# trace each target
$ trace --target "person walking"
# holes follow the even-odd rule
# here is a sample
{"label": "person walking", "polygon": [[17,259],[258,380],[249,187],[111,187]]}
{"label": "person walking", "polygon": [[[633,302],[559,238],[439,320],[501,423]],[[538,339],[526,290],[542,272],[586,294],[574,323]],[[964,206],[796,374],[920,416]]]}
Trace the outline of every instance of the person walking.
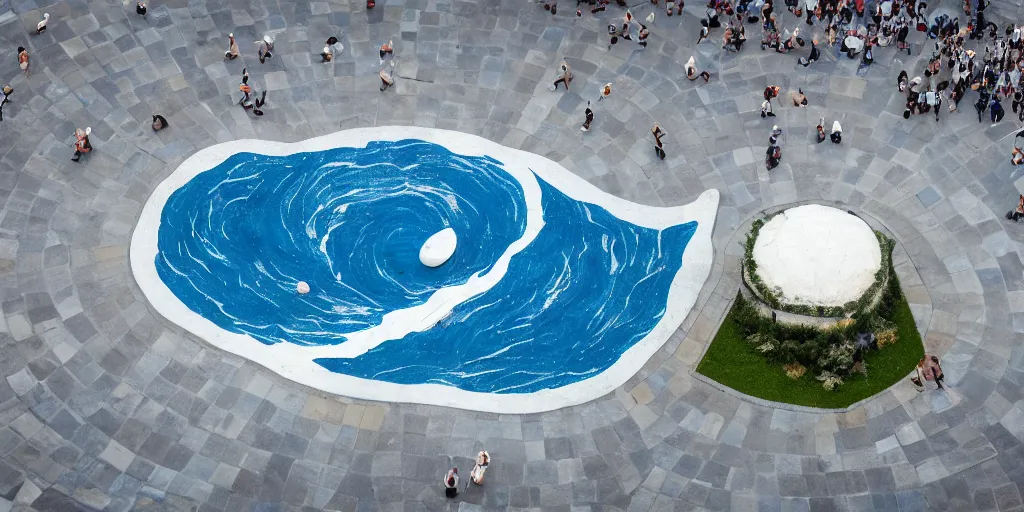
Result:
{"label": "person walking", "polygon": [[27,51],[24,47],[17,47],[17,56],[20,69],[24,71],[26,77],[30,76],[29,61],[29,55]]}
{"label": "person walking", "polygon": [[258,44],[258,57],[261,64],[273,56],[272,52],[274,48],[274,39],[269,35],[264,35],[263,39],[255,42]]}
{"label": "person walking", "polygon": [[248,84],[249,76],[247,72],[247,68],[243,68],[241,82],[240,80],[239,89],[243,94],[242,98],[240,99],[239,103],[243,108],[247,110],[251,108],[250,97],[252,90],[251,86]]}
{"label": "person walking", "polygon": [[639,26],[641,27],[638,33],[638,43],[641,47],[646,48],[648,44],[647,39],[649,36],[650,32],[646,25],[642,24]]}
{"label": "person walking", "polygon": [[772,110],[772,105],[770,101],[766,99],[762,102],[761,107],[761,118],[772,117],[776,117]]}
{"label": "person walking", "polygon": [[651,131],[655,139],[655,150],[656,154],[659,158],[663,160],[666,158],[666,154],[664,150],[663,144],[661,140],[665,133],[656,122],[652,127]]}
{"label": "person walking", "polygon": [[695,65],[695,57],[691,55],[684,67],[687,77],[691,82],[699,78],[703,78],[707,84],[710,78],[710,73],[707,71],[698,71]]}
{"label": "person walking", "polygon": [[379,49],[379,55],[380,65],[383,66],[386,57],[394,58],[393,40],[390,40],[386,43],[381,45]]}
{"label": "person walking", "polygon": [[91,144],[89,140],[89,136],[91,133],[91,127],[87,127],[84,131],[80,129],[76,129],[75,133],[76,141],[74,144],[75,151],[74,156],[70,159],[74,162],[79,162],[82,154],[90,152],[92,148]]}
{"label": "person walking", "polygon": [[[1017,222],[1024,214],[1024,195],[1019,195],[1019,200],[1015,209],[1007,213],[1006,218],[1013,221]],[[1021,154],[1019,149],[1014,148],[1015,154]]]}
{"label": "person walking", "polygon": [[989,104],[990,117],[993,124],[994,125],[998,123],[1004,118],[1005,112],[1000,102],[999,96],[995,95],[990,105]]}
{"label": "person walking", "polygon": [[830,137],[832,142],[836,144],[841,143],[842,137],[842,129],[840,124],[837,119],[833,124],[831,133]]}
{"label": "person walking", "polygon": [[394,80],[392,76],[388,71],[386,66],[380,70],[379,74],[382,84],[379,91],[383,92],[391,86],[394,85]]}
{"label": "person walking", "polygon": [[334,49],[338,42],[338,38],[331,35],[326,41],[324,50],[321,55],[322,59],[322,63],[329,62],[333,60],[334,54]]}
{"label": "person walking", "polygon": [[50,15],[49,13],[44,13],[43,18],[40,22],[37,23],[35,34],[41,34],[46,30],[48,22]]}
{"label": "person walking", "polygon": [[226,59],[233,60],[240,56],[240,52],[237,44],[233,35],[233,33],[229,33],[229,49],[224,53]]}
{"label": "person walking", "polygon": [[591,103],[588,100],[587,106],[585,110],[585,121],[581,127],[581,131],[588,132],[593,121],[594,117],[594,112],[590,107]]}
{"label": "person walking", "polygon": [[445,496],[450,499],[454,499],[458,494],[458,490],[459,476],[457,467],[452,467],[446,474],[443,480],[443,484],[445,492]]}
{"label": "person walking", "polygon": [[559,73],[558,77],[549,88],[552,91],[556,91],[560,82],[565,86],[567,92],[569,89],[569,85],[572,79],[572,74],[569,66],[567,62],[563,60],[559,67]]}
{"label": "person walking", "polygon": [[148,9],[145,3],[141,0],[137,0],[136,9],[137,14],[142,16],[146,16]]}
{"label": "person walking", "polygon": [[776,144],[771,144],[766,151],[766,170],[770,171],[779,165],[782,156],[781,152],[781,148]]}
{"label": "person walking", "polygon": [[606,98],[611,94],[612,90],[612,83],[607,83],[602,87],[598,101],[600,101]]}
{"label": "person walking", "polygon": [[5,85],[2,89],[3,97],[0,101],[0,121],[3,121],[3,107],[5,104],[10,102],[9,97],[13,93],[13,88],[9,85]]}
{"label": "person walking", "polygon": [[827,137],[824,128],[825,118],[821,117],[817,126],[816,125],[817,137],[817,144],[823,142]]}

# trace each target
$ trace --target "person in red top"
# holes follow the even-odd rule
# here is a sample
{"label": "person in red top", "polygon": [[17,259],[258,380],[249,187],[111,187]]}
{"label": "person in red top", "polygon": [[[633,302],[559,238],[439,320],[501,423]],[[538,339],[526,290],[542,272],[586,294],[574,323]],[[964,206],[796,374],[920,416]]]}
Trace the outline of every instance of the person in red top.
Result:
{"label": "person in red top", "polygon": [[17,47],[18,54],[17,55],[19,66],[25,73],[26,77],[28,77],[30,73],[29,66],[29,55],[27,51],[24,47]]}
{"label": "person in red top", "polygon": [[81,155],[89,152],[92,148],[89,140],[89,136],[91,133],[91,128],[87,127],[84,131],[80,129],[75,130],[76,141],[74,146],[75,150],[74,156],[71,160],[75,162],[79,162]]}

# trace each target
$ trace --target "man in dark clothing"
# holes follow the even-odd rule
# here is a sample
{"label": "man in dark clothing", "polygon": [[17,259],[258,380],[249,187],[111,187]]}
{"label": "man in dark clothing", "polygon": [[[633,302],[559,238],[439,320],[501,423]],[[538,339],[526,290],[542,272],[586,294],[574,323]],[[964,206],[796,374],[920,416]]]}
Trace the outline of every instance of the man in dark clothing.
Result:
{"label": "man in dark clothing", "polygon": [[994,96],[994,97],[989,107],[992,124],[997,123],[1001,121],[1005,114],[1004,110],[1001,104],[998,96]]}
{"label": "man in dark clothing", "polygon": [[820,52],[816,46],[817,40],[813,38],[811,48],[809,56],[806,59],[802,57],[798,59],[798,63],[806,67],[811,63],[817,61],[820,57]]}

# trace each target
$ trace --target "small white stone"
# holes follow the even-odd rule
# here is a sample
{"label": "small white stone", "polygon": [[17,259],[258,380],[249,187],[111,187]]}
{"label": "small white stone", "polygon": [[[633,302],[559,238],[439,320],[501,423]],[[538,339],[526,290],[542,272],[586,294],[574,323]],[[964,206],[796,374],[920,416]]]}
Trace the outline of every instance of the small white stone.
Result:
{"label": "small white stone", "polygon": [[457,244],[457,237],[455,231],[451,228],[446,228],[428,238],[421,248],[419,255],[421,263],[429,267],[437,267],[443,264],[453,255]]}
{"label": "small white stone", "polygon": [[296,289],[299,294],[305,294],[309,293],[310,289],[309,285],[305,281],[301,281],[297,283]]}

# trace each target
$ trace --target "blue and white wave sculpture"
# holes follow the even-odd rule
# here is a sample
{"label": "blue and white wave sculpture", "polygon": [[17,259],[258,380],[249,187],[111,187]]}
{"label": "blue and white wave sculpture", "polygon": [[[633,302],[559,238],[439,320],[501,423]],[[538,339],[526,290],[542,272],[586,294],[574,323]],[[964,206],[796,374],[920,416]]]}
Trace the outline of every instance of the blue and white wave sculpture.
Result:
{"label": "blue and white wave sculpture", "polygon": [[[432,404],[499,413],[532,413],[582,403],[606,394],[627,380],[664,344],[686,317],[710,271],[713,253],[711,235],[718,204],[717,190],[705,191],[693,204],[670,208],[646,207],[607,195],[551,160],[462,133],[424,128],[382,127],[344,131],[294,144],[244,140],[216,145],[196,153],[158,186],[144,208],[130,246],[133,273],[147,298],[162,315],[216,346],[256,362],[292,380],[325,391],[364,399]],[[433,268],[420,263],[420,250],[427,238],[448,228],[454,230],[458,246],[447,261]],[[309,293],[296,292],[299,282],[309,283]]]}

